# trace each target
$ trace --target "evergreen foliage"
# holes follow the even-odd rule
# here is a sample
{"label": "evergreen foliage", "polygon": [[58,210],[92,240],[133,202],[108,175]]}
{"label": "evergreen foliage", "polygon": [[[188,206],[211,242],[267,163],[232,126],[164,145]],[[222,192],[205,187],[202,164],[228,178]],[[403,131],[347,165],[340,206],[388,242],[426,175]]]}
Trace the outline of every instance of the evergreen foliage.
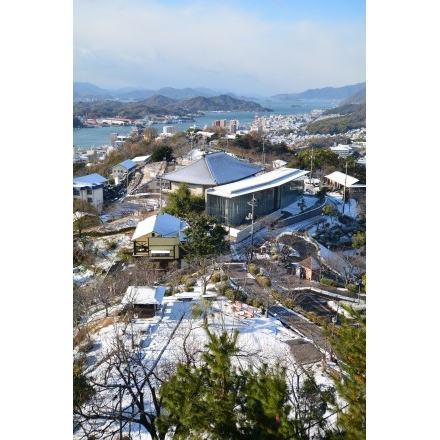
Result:
{"label": "evergreen foliage", "polygon": [[93,387],[89,383],[88,379],[83,373],[81,365],[77,363],[74,363],[73,368],[73,408],[79,408],[91,398],[95,395],[95,391]]}
{"label": "evergreen foliage", "polygon": [[331,327],[327,326],[324,330],[325,334],[335,351],[340,366],[343,372],[340,379],[333,378],[335,387],[341,397],[343,404],[339,404],[338,424],[344,434],[344,439],[349,440],[364,440],[366,437],[366,309],[356,310],[350,308],[344,307],[349,314],[354,318],[350,319],[341,314],[342,325],[337,333],[333,332]]}
{"label": "evergreen foliage", "polygon": [[225,238],[228,232],[214,216],[198,216],[191,213],[187,219],[188,226],[185,230],[186,241],[182,245],[185,255],[185,260],[190,263],[198,262],[203,268],[208,259],[213,257],[219,255],[227,249]]}
{"label": "evergreen foliage", "polygon": [[177,190],[173,192],[168,195],[167,205],[161,211],[180,218],[186,218],[192,213],[201,213],[204,209],[204,196],[199,196],[193,195],[189,189],[186,183],[181,183],[177,189]]}
{"label": "evergreen foliage", "polygon": [[332,135],[340,133],[345,133],[350,130],[366,127],[366,104],[355,105],[347,106],[346,109],[338,110],[344,113],[342,116],[332,117],[312,122],[307,125],[306,129],[309,134],[330,134]]}
{"label": "evergreen foliage", "polygon": [[158,426],[162,432],[173,427],[175,439],[198,439],[207,438],[215,440],[244,440],[265,439],[301,440],[309,439],[308,428],[313,425],[326,425],[323,416],[327,409],[326,401],[332,393],[326,390],[323,394],[312,377],[307,379],[299,391],[295,407],[289,400],[289,391],[286,378],[286,369],[278,364],[271,367],[264,363],[256,367],[238,367],[233,364],[232,358],[240,354],[238,346],[238,329],[229,335],[224,329],[218,336],[206,327],[208,342],[200,365],[179,364],[175,374],[161,385],[161,394],[164,410],[158,419]]}

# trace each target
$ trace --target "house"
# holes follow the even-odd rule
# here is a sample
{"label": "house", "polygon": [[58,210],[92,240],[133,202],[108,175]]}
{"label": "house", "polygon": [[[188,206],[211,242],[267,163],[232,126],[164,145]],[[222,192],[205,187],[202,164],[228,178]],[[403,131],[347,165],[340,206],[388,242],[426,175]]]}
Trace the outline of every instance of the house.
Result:
{"label": "house", "polygon": [[132,161],[136,163],[138,166],[142,166],[147,164],[147,163],[151,162],[152,158],[152,155],[148,155],[144,156],[138,156],[132,159]]}
{"label": "house", "polygon": [[177,190],[181,183],[186,183],[191,192],[198,195],[204,195],[206,189],[242,180],[256,175],[264,170],[263,167],[252,165],[235,158],[228,154],[222,151],[204,155],[199,159],[184,167],[169,173],[163,174],[162,178],[171,182],[171,191]]}
{"label": "house", "polygon": [[324,177],[333,188],[336,189],[349,188],[353,185],[360,181],[357,179],[344,173],[337,171],[325,176]]}
{"label": "house", "polygon": [[112,167],[112,174],[114,178],[118,181],[126,178],[132,173],[136,170],[138,164],[132,160],[128,159]]}
{"label": "house", "polygon": [[272,161],[272,167],[275,168],[283,167],[287,165],[288,165],[288,161],[287,163],[286,161],[279,159]]}
{"label": "house", "polygon": [[133,256],[145,256],[156,259],[165,260],[176,260],[180,258],[180,244],[185,240],[185,236],[183,232],[187,225],[185,221],[166,213],[160,213],[142,220],[138,223],[132,237],[133,247]]}
{"label": "house", "polygon": [[[314,275],[314,272],[317,273],[321,267],[320,263],[314,258],[310,256],[300,262],[300,264],[303,270],[304,276],[304,278],[308,280],[312,280]],[[314,278],[317,278],[316,274]]]}
{"label": "house", "polygon": [[100,213],[102,210],[104,199],[103,189],[108,183],[108,179],[107,179],[96,173],[88,175],[79,177],[73,179],[73,200],[82,200],[86,201],[95,207]]}
{"label": "house", "polygon": [[330,150],[334,153],[343,158],[346,157],[351,156],[353,153],[353,148],[348,145],[338,144],[340,145],[335,145],[332,147],[330,147]]}
{"label": "house", "polygon": [[167,288],[163,286],[129,286],[121,302],[123,307],[122,311],[123,313],[130,312],[136,315],[140,318],[147,318],[154,317],[157,310],[160,308]]}

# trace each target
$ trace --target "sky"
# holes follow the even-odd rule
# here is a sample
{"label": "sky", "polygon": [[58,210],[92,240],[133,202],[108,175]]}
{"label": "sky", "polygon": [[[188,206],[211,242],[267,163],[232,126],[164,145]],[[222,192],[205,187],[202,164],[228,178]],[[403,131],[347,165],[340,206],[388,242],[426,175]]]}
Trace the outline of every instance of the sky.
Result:
{"label": "sky", "polygon": [[240,1],[172,0],[73,0],[73,81],[88,82],[105,89],[136,87],[155,90],[162,87],[193,88],[202,87],[224,92],[266,97],[281,93],[295,93],[315,88],[340,87],[366,81],[366,0],[317,0],[313,1],[295,0]]}

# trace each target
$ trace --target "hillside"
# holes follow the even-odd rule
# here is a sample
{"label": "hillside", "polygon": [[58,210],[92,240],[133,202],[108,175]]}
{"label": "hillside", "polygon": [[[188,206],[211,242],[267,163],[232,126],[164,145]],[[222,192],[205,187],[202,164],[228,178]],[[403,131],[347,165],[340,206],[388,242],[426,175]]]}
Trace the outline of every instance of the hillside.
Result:
{"label": "hillside", "polygon": [[337,107],[324,111],[322,115],[324,117],[307,125],[306,129],[309,134],[328,134],[332,135],[341,133],[345,133],[350,130],[362,128],[366,128],[366,87],[364,87],[352,95],[341,101]]}
{"label": "hillside", "polygon": [[350,104],[326,111],[325,114],[338,114],[338,116],[320,119],[307,125],[306,129],[309,134],[330,134],[332,135],[341,133],[345,133],[350,130],[362,128],[366,127],[366,104]]}
{"label": "hillside", "polygon": [[366,87],[363,88],[353,95],[345,99],[339,103],[338,107],[347,105],[352,104],[365,104],[366,102]]}
{"label": "hillside", "polygon": [[210,89],[204,88],[188,88],[178,89],[171,87],[164,87],[156,90],[137,87],[128,87],[111,90],[107,90],[90,83],[82,82],[73,82],[73,94],[74,100],[87,100],[106,99],[125,100],[142,101],[156,95],[162,95],[177,100],[194,98],[199,96],[210,97],[218,95],[218,93]]}
{"label": "hillside", "polygon": [[280,94],[272,96],[271,99],[285,100],[289,101],[299,99],[332,99],[336,100],[340,99],[342,100],[347,98],[353,95],[359,91],[366,87],[366,82],[356,84],[344,86],[339,88],[329,87],[314,89],[309,89],[305,91],[300,93],[284,94]]}
{"label": "hillside", "polygon": [[264,107],[257,103],[234,98],[228,95],[222,95],[210,98],[200,97],[183,100],[177,100],[161,95],[155,95],[143,101],[123,103],[124,102],[113,100],[104,100],[89,102],[85,102],[81,101],[73,103],[73,115],[93,114],[97,117],[111,117],[117,114],[121,117],[133,119],[141,119],[148,115],[177,115],[182,116],[192,113],[207,111],[272,111],[272,109]]}

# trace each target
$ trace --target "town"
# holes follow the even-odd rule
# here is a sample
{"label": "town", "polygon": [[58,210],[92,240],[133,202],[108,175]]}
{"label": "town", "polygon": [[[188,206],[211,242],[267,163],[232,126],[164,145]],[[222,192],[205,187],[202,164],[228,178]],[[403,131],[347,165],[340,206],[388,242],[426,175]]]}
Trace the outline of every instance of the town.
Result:
{"label": "town", "polygon": [[[143,409],[129,397],[140,384],[137,374],[158,368],[158,362],[175,363],[174,353],[187,349],[184,341],[191,335],[202,341],[207,336],[190,329],[196,315],[211,328],[240,329],[240,334],[251,330],[260,347],[272,345],[275,359],[287,358],[299,377],[310,371],[324,390],[331,386],[331,377],[341,375],[341,360],[326,336],[329,328],[332,334],[340,334],[347,309],[353,314],[366,309],[366,181],[347,173],[352,168],[360,178],[366,174],[366,128],[354,129],[340,135],[309,135],[304,128],[313,121],[327,119],[321,114],[255,118],[246,130],[236,129],[239,121],[214,120],[209,128],[193,127],[181,133],[175,125],[165,126],[162,133],[135,125],[130,136],[112,135],[109,145],[83,152],[74,147],[74,163],[83,172],[73,178],[74,206],[74,313],[77,317],[74,358],[86,374],[112,378],[113,383],[119,383],[125,376],[112,373],[115,360],[106,360],[112,343],[118,341],[128,348],[118,352],[121,368],[137,371],[129,385],[117,385],[121,395],[112,402],[105,396],[112,386],[99,382],[103,390],[99,397],[105,405],[125,407],[118,421],[131,431],[133,425],[147,427],[137,416]],[[76,413],[75,424],[79,436],[94,429],[90,421],[103,415],[91,408],[86,412]],[[255,143],[256,154],[236,147],[244,140]],[[153,384],[147,393],[154,401],[156,397]],[[126,156],[127,151],[141,151],[141,155]],[[287,145],[278,155],[276,145]],[[309,147],[316,142],[327,147]],[[148,145],[142,150],[135,147],[140,144]],[[296,169],[293,164],[305,165]]]}

